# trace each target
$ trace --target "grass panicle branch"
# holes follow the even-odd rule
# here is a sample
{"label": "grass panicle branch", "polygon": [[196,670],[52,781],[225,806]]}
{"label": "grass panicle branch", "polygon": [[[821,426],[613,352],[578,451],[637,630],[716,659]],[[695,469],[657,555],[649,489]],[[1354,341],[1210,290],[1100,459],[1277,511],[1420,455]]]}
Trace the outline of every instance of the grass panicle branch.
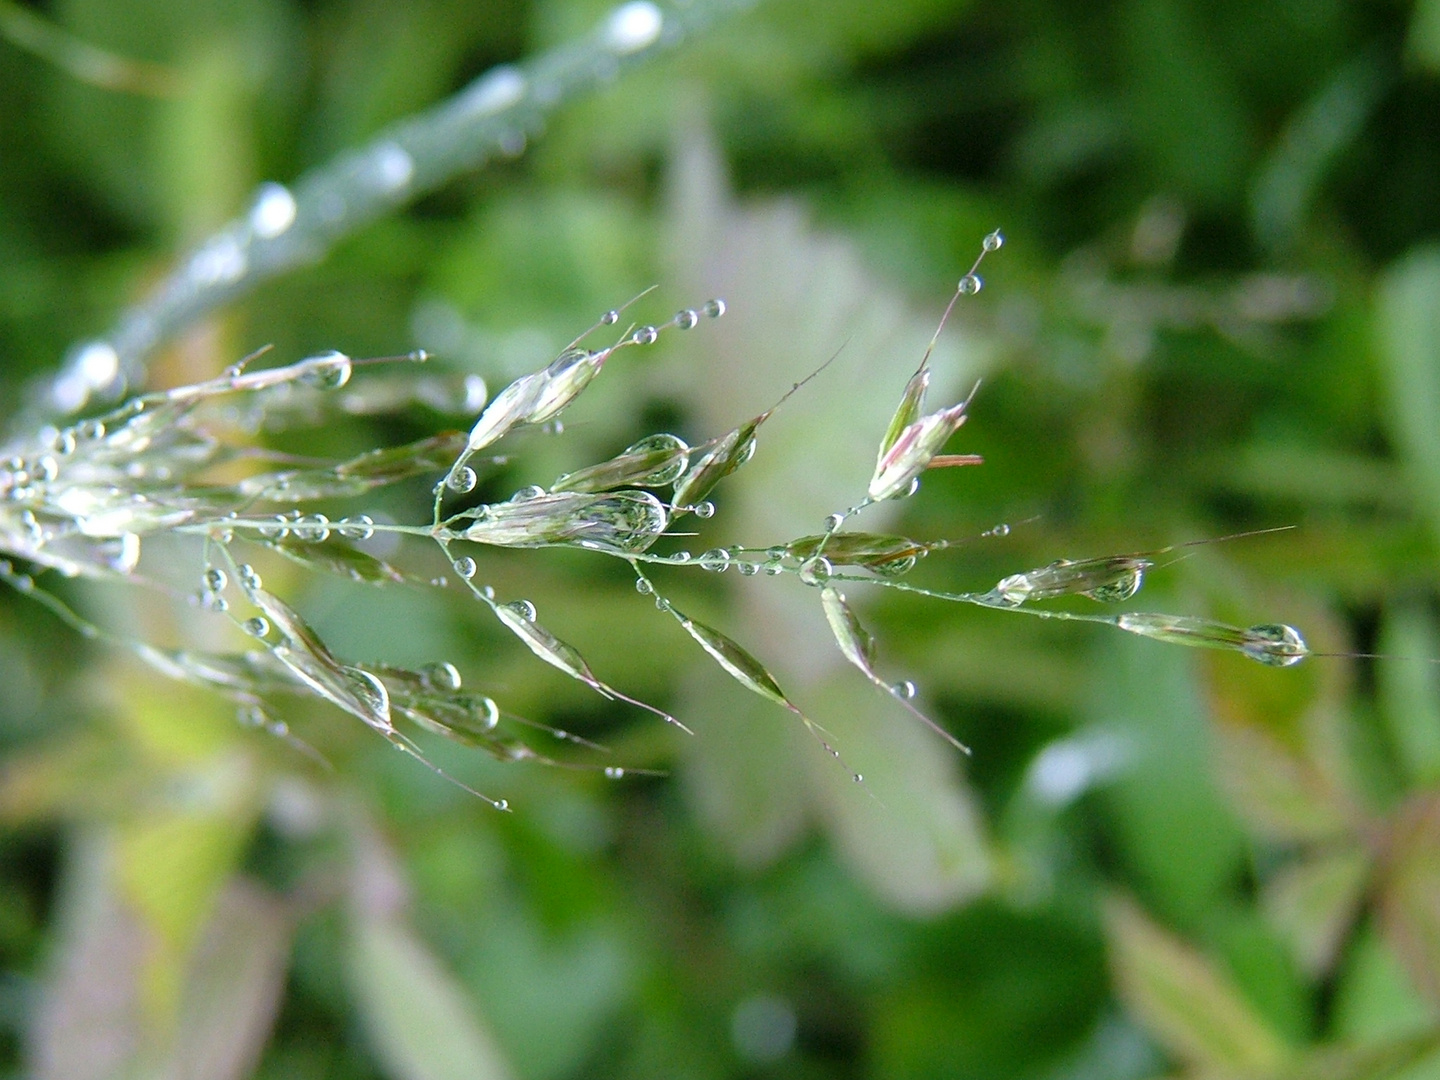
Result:
{"label": "grass panicle branch", "polygon": [[525,62],[492,69],[448,99],[379,133],[368,145],[348,150],[287,185],[267,181],[255,191],[248,211],[201,242],[146,299],[123,313],[105,337],[77,344],[62,369],[33,388],[20,427],[81,412],[94,401],[111,402],[144,383],[147,357],[177,332],[270,279],[323,259],[336,242],[377,218],[494,159],[515,157],[558,107],[613,81],[621,73],[705,32],[718,21],[753,4],[756,0],[627,0],[612,9],[590,34]]}
{"label": "grass panicle branch", "polygon": [[[901,580],[926,556],[958,544],[842,529],[848,519],[880,501],[913,496],[926,470],[979,460],[942,452],[973,400],[925,414],[932,339],[879,444],[876,469],[859,504],[826,518],[824,532],[764,546],[666,550],[679,516],[713,516],[709,493],[753,457],[761,426],[826,364],[798,382],[771,408],[697,447],[665,431],[647,435],[613,458],[559,476],[549,489],[528,485],[502,501],[476,502],[482,473],[509,459],[490,452],[519,428],[554,424],[622,349],[647,346],[725,312],[717,298],[656,325],[632,325],[608,346],[592,351],[577,338],[546,366],[512,382],[487,402],[478,380],[429,374],[424,353],[386,359],[389,370],[333,352],[266,369],[239,363],[212,380],[134,398],[108,414],[13,442],[0,475],[0,552],[58,575],[146,583],[141,558],[148,539],[164,533],[198,538],[202,551],[194,606],[228,620],[249,636],[250,648],[231,653],[164,648],[97,628],[7,562],[0,579],[29,594],[86,635],[120,642],[167,676],[208,687],[233,700],[243,721],[299,744],[280,715],[286,696],[310,694],[340,709],[449,780],[396,725],[399,719],[510,761],[552,761],[526,744],[494,697],[463,688],[459,670],[443,659],[417,669],[339,659],[300,613],[266,587],[243,549],[267,551],[315,570],[374,585],[449,584],[449,577],[427,579],[369,543],[380,534],[434,543],[463,587],[535,656],[603,697],[645,710],[688,733],[680,719],[603,681],[578,649],[544,627],[529,599],[501,601],[482,573],[484,549],[572,548],[626,561],[638,588],[736,682],[794,715],[832,757],[841,759],[833,737],[789,696],[763,662],[723,631],[686,615],[658,590],[647,566],[794,577],[814,589],[843,659],[959,751],[968,748],[914,705],[915,684],[879,675],[876,643],[839,585],[864,584],[1033,617],[1101,624],[1166,643],[1230,650],[1270,666],[1292,666],[1310,653],[1298,631],[1276,623],[1241,628],[1202,617],[1141,612],[1104,614],[1043,606],[1071,598],[1111,605],[1132,600],[1159,557],[1193,544],[1129,554],[1069,560],[1006,576],[986,591],[946,592]],[[478,416],[467,433],[451,430],[337,461],[298,459],[254,447],[252,435],[268,427],[319,421],[332,411],[399,407],[418,397]],[[309,504],[355,499],[381,487],[438,473],[429,524],[391,524],[364,512],[330,518]],[[950,301],[979,292],[978,258]],[[620,322],[618,308],[603,315],[591,332]],[[980,257],[1002,246],[999,232],[986,237]],[[364,387],[373,373],[384,392]]]}

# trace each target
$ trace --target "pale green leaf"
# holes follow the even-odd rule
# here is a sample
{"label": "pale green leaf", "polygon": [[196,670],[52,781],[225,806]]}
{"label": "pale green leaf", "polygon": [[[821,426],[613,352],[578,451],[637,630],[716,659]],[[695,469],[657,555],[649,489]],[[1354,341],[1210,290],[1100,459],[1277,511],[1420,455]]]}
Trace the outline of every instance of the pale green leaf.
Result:
{"label": "pale green leaf", "polygon": [[357,1005],[376,1052],[389,1080],[507,1080],[513,1075],[485,1027],[465,987],[444,967],[408,925],[395,916],[368,912],[357,914],[350,939],[349,972]]}
{"label": "pale green leaf", "polygon": [[1358,845],[1309,856],[1282,869],[1265,886],[1262,896],[1262,906],[1269,921],[1288,942],[1300,966],[1313,977],[1321,977],[1330,970],[1359,907],[1370,870],[1370,859]]}
{"label": "pale green leaf", "polygon": [[1321,841],[1345,835],[1351,827],[1348,812],[1337,793],[1330,790],[1318,774],[1265,733],[1248,726],[1227,723],[1216,728],[1219,747],[1219,778],[1241,815],[1265,837],[1284,842]]}
{"label": "pale green leaf", "polygon": [[1107,926],[1116,983],[1122,1000],[1171,1052],[1200,1071],[1238,1078],[1269,1077],[1284,1064],[1290,1053],[1277,1034],[1263,1022],[1231,981],[1202,954],[1154,923],[1132,902],[1116,899],[1107,906]]}

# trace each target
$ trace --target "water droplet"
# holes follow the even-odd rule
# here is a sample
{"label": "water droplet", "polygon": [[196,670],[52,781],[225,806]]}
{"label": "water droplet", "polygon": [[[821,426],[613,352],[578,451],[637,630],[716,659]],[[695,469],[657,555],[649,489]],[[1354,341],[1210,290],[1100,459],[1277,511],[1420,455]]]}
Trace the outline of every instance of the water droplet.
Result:
{"label": "water droplet", "polygon": [[481,593],[484,598],[488,600],[493,600],[496,594],[493,586],[486,585],[481,588]]}
{"label": "water droplet", "polygon": [[659,38],[663,25],[663,13],[651,0],[632,0],[615,9],[605,24],[604,40],[612,51],[622,55],[631,53],[649,46]]}
{"label": "water droplet", "polygon": [[361,541],[370,539],[374,534],[374,520],[368,515],[363,514],[353,518],[342,518],[337,524],[337,531],[344,538]]}
{"label": "water droplet", "polygon": [[904,491],[899,493],[897,497],[902,498],[907,498],[913,496],[919,491],[920,485],[920,481],[918,477],[912,478]]}
{"label": "water droplet", "polygon": [[987,252],[992,252],[1002,247],[1005,241],[1005,237],[1001,231],[997,229],[986,236],[983,241],[983,249]]}
{"label": "water droplet", "polygon": [[257,638],[263,638],[269,634],[271,626],[268,620],[262,616],[255,616],[244,621],[242,627],[246,632]]}
{"label": "water droplet", "polygon": [[267,721],[266,714],[260,706],[254,705],[248,705],[237,708],[236,719],[243,726],[257,728],[263,727]]}
{"label": "water droplet", "polygon": [[493,804],[496,809],[500,811],[508,811],[510,807],[507,799],[501,799],[495,800]]}
{"label": "water droplet", "polygon": [[262,587],[262,579],[249,563],[239,564],[237,571],[238,580],[245,590],[256,590]]}
{"label": "water droplet", "polygon": [[669,558],[670,563],[683,564],[689,563],[692,559],[692,555],[689,551],[681,550],[672,554]]}
{"label": "water droplet", "polygon": [[414,175],[415,163],[410,153],[394,142],[386,142],[377,147],[365,166],[367,178],[383,191],[395,192],[409,184]]}
{"label": "water droplet", "polygon": [[658,338],[658,332],[654,326],[646,325],[636,329],[631,336],[631,340],[638,345],[646,345],[653,344]]}
{"label": "water droplet", "polygon": [[655,606],[658,611],[664,612],[668,612],[672,609],[669,601],[665,598],[657,595],[655,598]]}
{"label": "water droplet", "polygon": [[271,182],[259,185],[248,216],[249,225],[253,232],[262,239],[272,239],[287,231],[296,219],[298,208],[295,198],[285,185]]}
{"label": "water droplet", "polygon": [[527,142],[526,132],[517,128],[511,128],[501,132],[497,139],[497,144],[502,156],[513,158],[518,156],[524,152]]}
{"label": "water droplet", "polygon": [[493,69],[473,83],[462,95],[463,104],[467,111],[481,115],[494,114],[517,103],[524,95],[527,85],[524,75],[511,65],[503,65]]}
{"label": "water droplet", "polygon": [[271,522],[259,527],[258,531],[260,536],[271,539],[283,539],[289,535],[289,520],[284,514],[274,516]]}
{"label": "water droplet", "polygon": [[206,570],[202,577],[205,587],[213,592],[219,592],[224,590],[228,583],[228,577],[222,569],[212,567]]}
{"label": "water droplet", "polygon": [[998,537],[1005,537],[1009,535],[1011,530],[1009,525],[1005,523],[1000,523],[992,528],[987,535]]}
{"label": "water droplet", "polygon": [[692,509],[696,516],[705,519],[711,518],[715,513],[716,509],[713,502],[707,500],[699,503]]}
{"label": "water droplet", "polygon": [[710,318],[718,318],[724,314],[727,309],[725,301],[719,298],[715,298],[708,301],[704,304],[702,309],[705,315]]}
{"label": "water droplet", "polygon": [[623,778],[625,774],[625,770],[621,767],[615,766],[607,766],[604,770],[604,774],[606,778],[614,780]]}
{"label": "water droplet", "polygon": [[504,606],[528,622],[534,622],[537,617],[537,611],[534,604],[527,600],[518,600],[504,605]]}
{"label": "water droplet", "polygon": [[543,496],[545,492],[543,488],[537,485],[530,485],[519,490],[512,495],[509,501],[515,503],[526,502]]}
{"label": "water droplet", "polygon": [[898,698],[905,700],[913,699],[917,693],[917,687],[912,681],[905,680],[896,683],[891,686],[891,692]]}
{"label": "water droplet", "polygon": [[813,586],[824,586],[833,574],[833,568],[830,562],[822,556],[817,556],[803,562],[799,569],[799,576],[805,584]]}
{"label": "water droplet", "polygon": [[468,556],[462,556],[453,561],[452,565],[455,571],[461,578],[468,581],[473,578],[477,570],[477,565],[475,560]]}
{"label": "water droplet", "polygon": [[331,531],[331,522],[325,514],[316,514],[306,518],[300,519],[296,524],[294,531],[297,539],[313,542],[322,542],[328,539]]}
{"label": "water droplet", "polygon": [[852,780],[857,783],[863,783],[863,775],[857,772],[852,775]]}
{"label": "water droplet", "polygon": [[1241,649],[1245,655],[1269,666],[1286,667],[1296,664],[1309,655],[1309,649],[1299,631],[1293,627],[1282,624],[1263,624],[1248,628],[1246,633],[1249,640]]}
{"label": "water droplet", "polygon": [[455,492],[464,494],[474,490],[477,483],[477,475],[474,469],[468,466],[463,466],[447,476],[445,483],[446,487]]}
{"label": "water droplet", "polygon": [[700,556],[699,565],[704,569],[717,572],[723,572],[729,567],[731,560],[730,552],[722,548],[716,548],[707,551]]}
{"label": "water droplet", "polygon": [[968,273],[960,281],[958,285],[958,291],[963,295],[975,295],[982,289],[983,283],[979,276],[972,273]]}
{"label": "water droplet", "polygon": [[92,440],[99,440],[104,438],[106,434],[105,424],[99,420],[87,420],[78,425],[78,433],[81,438]]}
{"label": "water droplet", "polygon": [[651,595],[654,591],[654,586],[647,578],[639,578],[636,582],[635,587],[638,593],[642,595]]}
{"label": "water droplet", "polygon": [[541,432],[546,435],[557,436],[563,434],[564,430],[564,423],[556,418],[545,423],[541,427]]}
{"label": "water droplet", "polygon": [[739,573],[743,576],[752,576],[756,574],[760,568],[758,564],[750,561],[739,561],[736,565]]}
{"label": "water droplet", "polygon": [[620,311],[611,309],[602,315],[600,321],[602,325],[613,325],[619,321],[620,315]]}
{"label": "water droplet", "polygon": [[298,379],[302,384],[324,390],[335,390],[347,384],[353,371],[353,364],[350,358],[342,353],[333,351],[303,361]]}
{"label": "water droplet", "polygon": [[839,513],[834,513],[826,517],[825,522],[825,529],[827,533],[833,533],[839,529],[844,522],[845,516]]}
{"label": "water droplet", "polygon": [[58,464],[55,458],[47,455],[39,459],[35,467],[37,478],[43,482],[52,482],[58,474]]}
{"label": "water droplet", "polygon": [[448,579],[442,575],[430,579],[429,585],[438,588],[444,588],[448,586]]}
{"label": "water droplet", "polygon": [[434,662],[422,666],[418,672],[422,682],[427,688],[444,693],[454,693],[462,687],[462,676],[454,665],[447,662]]}
{"label": "water droplet", "polygon": [[279,737],[286,737],[289,733],[289,728],[287,723],[282,720],[275,720],[269,724],[266,730],[270,734]]}
{"label": "water droplet", "polygon": [[768,561],[763,566],[764,574],[771,576],[777,576],[783,572],[783,567],[779,561]]}
{"label": "water droplet", "polygon": [[682,330],[687,330],[693,328],[699,322],[699,314],[693,309],[684,309],[675,316],[675,325]]}

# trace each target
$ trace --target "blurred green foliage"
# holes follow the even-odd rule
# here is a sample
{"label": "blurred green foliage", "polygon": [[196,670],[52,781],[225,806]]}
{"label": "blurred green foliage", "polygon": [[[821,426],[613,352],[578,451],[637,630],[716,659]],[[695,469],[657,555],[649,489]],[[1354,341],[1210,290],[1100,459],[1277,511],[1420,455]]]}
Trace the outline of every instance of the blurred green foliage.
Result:
{"label": "blurred green foliage", "polygon": [[[68,631],[21,595],[0,598],[0,812],[0,1062],[15,1076],[259,1078],[875,1077],[879,1080],[1086,1080],[1440,1077],[1440,708],[1437,697],[1440,459],[1440,5],[1344,2],[771,0],[560,112],[523,154],[463,177],[349,237],[323,262],[262,287],[155,358],[155,386],[203,378],[267,342],[286,360],[333,347],[361,357],[423,348],[495,385],[541,364],[602,312],[658,281],[645,318],[723,294],[727,319],[609,367],[556,437],[527,436],[493,497],[591,462],[667,426],[696,442],[756,414],[843,344],[841,362],[779,411],[692,545],[772,543],[805,534],[863,490],[874,445],[958,275],[997,224],[1009,237],[936,351],[947,393],[986,375],[960,443],[986,466],[933,474],[887,525],[916,537],[969,537],[1007,521],[1011,532],[929,557],[915,575],[938,588],[980,588],[1025,567],[1289,523],[1294,532],[1200,548],[1152,575],[1165,606],[1240,623],[1294,622],[1321,653],[1382,652],[1401,659],[1317,658],[1290,670],[889,594],[865,600],[885,671],[917,679],[929,711],[975,750],[963,761],[837,660],[810,598],[789,582],[675,574],[671,595],[757,652],[867,779],[857,788],[783,712],[733,686],[612,567],[566,553],[500,553],[482,571],[505,598],[527,596],[609,683],[662,705],[697,729],[694,740],[558,676],[457,593],[364,587],[266,567],[340,656],[415,664],[444,658],[514,712],[604,742],[610,754],[569,754],[589,772],[504,764],[426,742],[438,764],[517,809],[501,816],[402,757],[340,712],[297,702],[290,726],[335,764],[332,772]],[[267,179],[287,181],[502,63],[572,40],[607,12],[588,0],[205,0],[57,0],[23,7],[86,44],[153,65],[144,94],[93,85],[33,47],[0,6],[0,354],[6,401],[115,319]],[[446,421],[420,411],[276,436],[288,451],[343,456],[427,434]],[[133,590],[56,587],[100,622],[190,641],[190,615]],[[423,523],[429,495],[421,486],[380,494],[366,509]],[[592,766],[612,762],[671,773],[609,782]]]}

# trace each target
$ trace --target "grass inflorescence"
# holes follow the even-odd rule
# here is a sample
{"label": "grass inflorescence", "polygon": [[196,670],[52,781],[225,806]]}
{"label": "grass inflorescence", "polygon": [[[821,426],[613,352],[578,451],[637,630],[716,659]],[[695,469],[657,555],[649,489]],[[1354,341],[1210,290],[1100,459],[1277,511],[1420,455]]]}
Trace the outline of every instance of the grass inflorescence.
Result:
{"label": "grass inflorescence", "polygon": [[[838,760],[832,736],[789,697],[762,661],[724,632],[688,616],[659,592],[646,567],[656,565],[796,578],[813,589],[844,660],[952,746],[969,750],[914,704],[914,684],[878,674],[876,643],[840,587],[859,583],[1035,617],[1103,624],[1168,643],[1234,651],[1270,666],[1289,666],[1310,654],[1298,631],[1276,623],[1243,628],[1200,617],[1129,611],[1113,614],[1047,607],[1046,601],[1075,597],[1109,606],[1134,598],[1157,557],[1174,549],[1059,561],[1004,577],[986,590],[947,593],[902,580],[921,558],[957,543],[851,530],[845,525],[875,503],[913,496],[928,469],[982,463],[975,455],[942,453],[975,398],[926,413],[929,361],[943,318],[878,445],[875,468],[860,502],[825,519],[823,532],[765,545],[656,552],[680,517],[714,515],[711,491],[754,456],[760,428],[809,378],[798,381],[772,408],[695,447],[667,431],[647,435],[616,456],[492,502],[473,502],[485,473],[506,459],[493,452],[512,432],[554,424],[617,354],[724,314],[717,298],[656,325],[632,325],[602,349],[582,345],[588,334],[619,323],[624,308],[610,311],[544,368],[515,380],[490,399],[477,376],[446,378],[420,369],[425,353],[365,362],[334,352],[263,370],[243,361],[208,381],[133,398],[109,413],[11,443],[0,471],[0,549],[11,558],[62,576],[147,583],[141,558],[150,539],[160,534],[196,536],[202,552],[192,603],[244,630],[250,647],[234,652],[166,648],[100,629],[6,561],[0,579],[41,601],[84,634],[114,641],[169,677],[203,685],[233,700],[241,720],[302,746],[281,717],[287,695],[321,697],[438,773],[397,721],[476,747],[503,761],[551,760],[530,748],[494,698],[464,688],[458,669],[444,660],[413,669],[384,662],[363,664],[337,657],[300,613],[266,587],[243,551],[262,548],[321,572],[379,585],[449,581],[416,577],[367,542],[383,533],[437,544],[458,582],[537,657],[603,696],[645,710],[688,732],[680,719],[605,682],[578,650],[546,628],[529,599],[501,599],[483,573],[484,548],[573,548],[625,561],[645,594],[734,680],[789,712]],[[250,446],[255,431],[342,412],[384,412],[414,401],[479,415],[468,431],[447,431],[340,460],[301,459]],[[362,497],[379,487],[436,475],[431,521],[399,525],[357,513],[331,519],[312,505]],[[950,305],[981,290],[980,261],[1004,242],[996,231],[958,286]],[[383,365],[388,369],[357,378],[358,367]]]}

